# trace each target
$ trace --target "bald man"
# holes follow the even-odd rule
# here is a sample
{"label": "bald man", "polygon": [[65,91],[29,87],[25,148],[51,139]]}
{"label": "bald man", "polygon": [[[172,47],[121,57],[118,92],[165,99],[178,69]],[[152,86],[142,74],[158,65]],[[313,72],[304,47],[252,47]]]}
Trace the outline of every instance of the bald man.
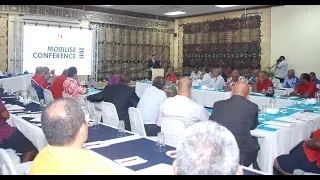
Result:
{"label": "bald man", "polygon": [[30,175],[72,175],[117,174],[116,170],[110,162],[103,161],[87,151],[83,149],[83,144],[87,141],[88,133],[88,125],[84,113],[76,101],[69,98],[60,98],[48,105],[41,115],[42,130],[49,144],[43,149],[40,152],[32,163],[30,170]]}
{"label": "bald man", "polygon": [[227,78],[229,79],[225,82],[224,87],[225,90],[231,90],[236,83],[239,82],[246,82],[246,81],[245,77],[241,76],[240,75],[238,70],[233,70],[230,78]]}
{"label": "bald man", "polygon": [[251,137],[250,131],[256,128],[258,124],[258,112],[259,110],[257,105],[248,100],[249,91],[249,87],[247,83],[243,82],[237,82],[232,89],[232,95],[230,99],[219,101],[213,104],[213,111],[211,115],[210,119],[217,122],[221,124],[225,127],[232,132],[236,139],[240,150],[240,164],[248,167],[253,163],[253,168],[258,169],[259,168],[256,162],[257,155],[260,148],[256,137]]}
{"label": "bald man", "polygon": [[190,98],[192,90],[192,82],[186,77],[179,79],[176,89],[178,94],[174,97],[168,98],[161,104],[159,111],[159,117],[157,121],[157,126],[161,127],[162,122],[167,119],[169,120],[172,119],[181,120],[186,128],[193,125],[194,124],[201,121],[207,121],[209,117],[208,113],[204,107],[191,100]]}

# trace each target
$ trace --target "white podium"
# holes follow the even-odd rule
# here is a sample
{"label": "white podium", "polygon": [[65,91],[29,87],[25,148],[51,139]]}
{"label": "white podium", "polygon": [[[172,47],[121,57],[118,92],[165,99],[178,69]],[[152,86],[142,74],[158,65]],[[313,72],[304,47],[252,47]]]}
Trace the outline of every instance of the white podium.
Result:
{"label": "white podium", "polygon": [[152,81],[158,76],[164,77],[164,69],[160,68],[162,69],[152,69],[152,79],[151,77]]}

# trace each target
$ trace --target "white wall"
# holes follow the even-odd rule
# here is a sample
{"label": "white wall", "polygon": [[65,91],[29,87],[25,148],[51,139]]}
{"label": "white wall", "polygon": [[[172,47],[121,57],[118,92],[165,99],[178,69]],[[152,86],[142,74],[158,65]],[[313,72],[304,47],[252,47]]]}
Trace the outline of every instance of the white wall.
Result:
{"label": "white wall", "polygon": [[272,66],[281,55],[285,56],[290,68],[295,69],[297,77],[304,72],[308,73],[314,71],[320,79],[320,9],[320,5],[285,5],[287,6],[273,7],[271,9],[271,56],[270,63]]}

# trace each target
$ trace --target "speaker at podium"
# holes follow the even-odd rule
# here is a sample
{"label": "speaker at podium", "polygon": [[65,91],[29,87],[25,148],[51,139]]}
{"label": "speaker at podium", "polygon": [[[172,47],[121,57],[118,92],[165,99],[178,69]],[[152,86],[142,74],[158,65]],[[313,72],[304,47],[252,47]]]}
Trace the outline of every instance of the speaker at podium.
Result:
{"label": "speaker at podium", "polygon": [[162,68],[158,69],[152,69],[152,79],[151,77],[152,81],[157,77],[159,76],[164,77],[164,69]]}

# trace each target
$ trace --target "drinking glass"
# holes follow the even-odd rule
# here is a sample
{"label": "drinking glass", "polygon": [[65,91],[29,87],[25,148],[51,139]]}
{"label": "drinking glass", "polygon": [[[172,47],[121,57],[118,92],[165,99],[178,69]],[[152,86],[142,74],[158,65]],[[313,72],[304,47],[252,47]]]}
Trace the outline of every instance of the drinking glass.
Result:
{"label": "drinking glass", "polygon": [[268,106],[264,105],[262,107],[262,116],[263,120],[266,120],[266,113],[267,107]]}
{"label": "drinking glass", "polygon": [[118,126],[118,137],[122,137],[125,136],[125,125],[123,120],[120,120]]}
{"label": "drinking glass", "polygon": [[85,115],[85,119],[88,123],[89,121],[89,112],[86,106],[84,105],[82,106],[81,107],[81,108],[83,111]]}
{"label": "drinking glass", "polygon": [[307,99],[305,98],[301,98],[301,105],[306,105],[307,101]]}
{"label": "drinking glass", "polygon": [[44,99],[40,99],[40,103],[39,101],[40,105],[41,110],[43,110],[45,106]]}
{"label": "drinking glass", "polygon": [[7,91],[9,98],[11,95],[11,89],[9,87]]}
{"label": "drinking glass", "polygon": [[15,98],[16,100],[20,100],[20,97],[18,92],[15,93]]}
{"label": "drinking glass", "polygon": [[294,109],[298,108],[297,102],[295,100],[292,104],[292,108]]}
{"label": "drinking glass", "polygon": [[156,151],[161,152],[165,151],[165,141],[164,134],[163,132],[159,132],[157,135],[157,140],[156,147],[157,145]]}
{"label": "drinking glass", "polygon": [[92,118],[93,123],[93,127],[91,128],[95,129],[98,129],[99,128],[100,120],[98,116],[97,115],[93,115]]}
{"label": "drinking glass", "polygon": [[318,103],[320,100],[320,93],[319,92],[315,92],[315,98],[317,101]]}

